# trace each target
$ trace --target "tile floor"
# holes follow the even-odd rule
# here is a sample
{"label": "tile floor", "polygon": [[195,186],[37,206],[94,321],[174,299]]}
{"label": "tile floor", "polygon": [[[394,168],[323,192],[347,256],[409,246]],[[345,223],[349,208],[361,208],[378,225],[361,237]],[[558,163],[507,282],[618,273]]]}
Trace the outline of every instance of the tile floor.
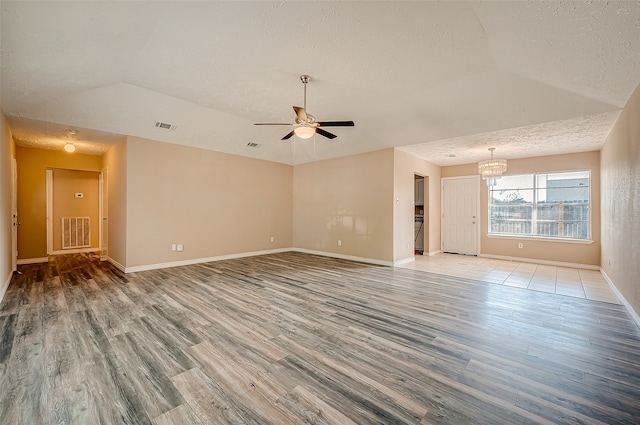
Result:
{"label": "tile floor", "polygon": [[439,254],[432,256],[415,255],[415,262],[404,264],[399,267],[421,270],[436,273],[484,281],[497,284],[523,288],[562,295],[611,303],[620,304],[615,294],[599,271],[545,265],[477,257],[452,254]]}

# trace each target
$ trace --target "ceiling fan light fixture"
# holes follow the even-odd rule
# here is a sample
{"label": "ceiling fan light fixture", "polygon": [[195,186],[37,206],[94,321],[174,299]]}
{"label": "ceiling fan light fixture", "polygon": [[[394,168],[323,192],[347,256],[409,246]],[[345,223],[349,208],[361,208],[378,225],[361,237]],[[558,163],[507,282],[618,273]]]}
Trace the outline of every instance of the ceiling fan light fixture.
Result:
{"label": "ceiling fan light fixture", "polygon": [[502,174],[507,170],[507,161],[503,159],[494,159],[493,154],[495,148],[491,148],[487,149],[491,152],[491,156],[489,160],[481,161],[478,164],[478,172],[486,182],[488,186],[494,186],[497,184],[497,180],[501,178]]}
{"label": "ceiling fan light fixture", "polygon": [[66,143],[64,146],[64,150],[67,152],[71,153],[75,152],[76,148],[74,144],[70,143]]}
{"label": "ceiling fan light fixture", "polygon": [[316,131],[315,127],[305,126],[301,126],[294,129],[294,132],[297,137],[303,139],[308,139],[312,137],[313,137],[316,132]]}

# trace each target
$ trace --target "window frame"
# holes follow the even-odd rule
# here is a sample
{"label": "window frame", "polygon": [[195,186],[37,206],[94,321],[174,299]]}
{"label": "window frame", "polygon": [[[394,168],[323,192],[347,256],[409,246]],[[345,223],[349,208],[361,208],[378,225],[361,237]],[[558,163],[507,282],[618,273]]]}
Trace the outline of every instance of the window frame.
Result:
{"label": "window frame", "polygon": [[[532,186],[524,188],[522,190],[532,190],[532,195],[533,199],[531,203],[532,209],[532,216],[529,222],[531,226],[531,234],[503,233],[491,233],[492,215],[492,186],[487,186],[487,237],[492,238],[515,239],[530,239],[553,242],[559,242],[585,244],[589,244],[593,243],[593,223],[592,204],[593,206],[592,191],[592,169],[574,169],[570,170],[534,172],[506,175],[504,177],[532,176]],[[576,238],[559,236],[541,235],[535,235],[533,232],[537,225],[538,203],[538,176],[545,175],[577,173],[584,173],[588,173],[588,217],[587,221],[588,225],[588,234],[586,238]]]}

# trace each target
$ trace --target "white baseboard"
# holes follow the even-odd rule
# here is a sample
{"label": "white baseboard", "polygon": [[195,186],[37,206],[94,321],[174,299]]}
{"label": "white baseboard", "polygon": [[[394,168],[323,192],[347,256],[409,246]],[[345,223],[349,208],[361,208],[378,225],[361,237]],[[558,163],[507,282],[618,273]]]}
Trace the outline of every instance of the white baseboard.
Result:
{"label": "white baseboard", "polygon": [[616,287],[613,282],[602,268],[600,268],[600,271],[603,276],[611,289],[614,293],[618,299],[626,308],[632,317],[637,326],[640,328],[640,316],[635,311],[630,304],[620,292]]}
{"label": "white baseboard", "polygon": [[336,253],[320,251],[312,250],[301,248],[292,248],[287,251],[300,252],[310,254],[328,257],[348,260],[366,263],[387,266],[393,266],[395,262],[376,259],[346,255]]}
{"label": "white baseboard", "polygon": [[125,266],[124,266],[116,261],[110,257],[105,257],[107,258],[103,260],[101,257],[101,261],[107,261],[119,270],[125,273],[126,273],[126,271]]}
{"label": "white baseboard", "polygon": [[[113,266],[125,273],[131,273],[173,267],[225,260],[278,253],[287,252],[299,252],[360,262],[386,266],[394,266],[394,262],[370,258],[339,254],[328,252],[304,249],[302,248],[280,248],[277,249],[247,252],[210,257],[176,261],[136,266],[126,267],[109,257],[106,258]],[[398,261],[406,262],[414,261],[414,257]]]}
{"label": "white baseboard", "polygon": [[110,260],[115,266],[126,273],[138,272],[143,271],[188,265],[210,262],[232,259],[277,253],[292,251],[292,248],[279,248],[281,249],[263,250],[261,251],[247,252],[210,257],[176,261],[129,267],[124,267],[114,264],[114,262]]}
{"label": "white baseboard", "polygon": [[413,256],[411,257],[399,260],[394,261],[393,264],[394,266],[398,266],[412,262],[415,262],[415,256]]}
{"label": "white baseboard", "polygon": [[20,259],[17,260],[17,264],[20,265],[29,264],[46,263],[50,260],[49,259],[48,257],[42,257],[38,258]]}
{"label": "white baseboard", "polygon": [[428,256],[433,256],[441,253],[443,251],[439,250],[434,250],[436,251],[430,251],[428,252]]}
{"label": "white baseboard", "polygon": [[100,251],[100,248],[78,248],[76,249],[68,249],[52,251],[50,255],[63,255],[68,254],[87,253]]}
{"label": "white baseboard", "polygon": [[564,262],[520,257],[504,256],[500,255],[486,254],[479,253],[478,257],[497,259],[509,261],[514,261],[519,262],[540,264],[561,267],[575,268],[579,269],[594,270],[600,270],[600,266],[596,265],[592,265],[577,263]]}
{"label": "white baseboard", "polygon": [[0,302],[2,302],[2,301],[10,283],[13,275],[13,271],[10,271],[9,275],[6,281],[4,282],[0,288]]}

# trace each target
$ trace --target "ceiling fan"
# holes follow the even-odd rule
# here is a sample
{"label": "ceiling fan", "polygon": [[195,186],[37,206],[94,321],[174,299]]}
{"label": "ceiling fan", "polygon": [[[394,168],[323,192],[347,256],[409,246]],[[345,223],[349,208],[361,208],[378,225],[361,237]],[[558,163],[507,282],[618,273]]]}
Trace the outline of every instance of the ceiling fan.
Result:
{"label": "ceiling fan", "polygon": [[354,127],[354,121],[315,121],[314,117],[306,112],[306,87],[312,77],[303,74],[300,78],[304,86],[304,107],[293,106],[296,116],[294,124],[284,123],[256,123],[253,125],[279,125],[294,126],[295,128],[280,140],[286,140],[290,138],[295,134],[298,138],[306,139],[310,138],[316,133],[333,140],[337,136],[323,129],[320,127],[345,126]]}

